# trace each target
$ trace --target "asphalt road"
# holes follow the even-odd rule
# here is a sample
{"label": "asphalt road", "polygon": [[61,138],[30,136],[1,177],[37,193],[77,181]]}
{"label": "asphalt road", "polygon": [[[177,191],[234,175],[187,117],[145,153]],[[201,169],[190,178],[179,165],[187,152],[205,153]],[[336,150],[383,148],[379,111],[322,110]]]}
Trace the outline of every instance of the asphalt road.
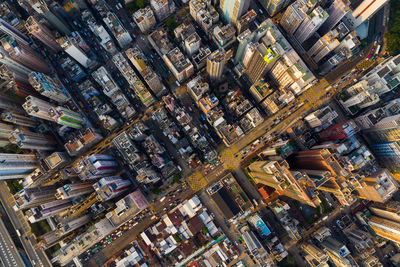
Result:
{"label": "asphalt road", "polygon": [[7,229],[2,220],[0,220],[0,255],[1,263],[0,265],[5,266],[14,266],[19,267],[24,266],[24,263],[11,237],[7,230]]}
{"label": "asphalt road", "polygon": [[15,229],[19,230],[22,236],[20,239],[26,253],[28,257],[31,262],[35,262],[36,266],[52,266],[47,256],[44,251],[39,249],[35,249],[32,245],[36,243],[34,235],[31,234],[30,230],[29,225],[26,220],[21,211],[18,212],[18,214],[13,210],[14,202],[11,194],[9,191],[7,186],[3,180],[0,184],[0,200]]}

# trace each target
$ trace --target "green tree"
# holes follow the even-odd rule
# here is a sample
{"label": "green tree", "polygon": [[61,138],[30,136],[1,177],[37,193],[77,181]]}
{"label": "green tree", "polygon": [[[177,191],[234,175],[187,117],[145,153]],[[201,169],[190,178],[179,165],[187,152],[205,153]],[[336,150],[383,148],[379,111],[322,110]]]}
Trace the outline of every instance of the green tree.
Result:
{"label": "green tree", "polygon": [[145,0],[135,0],[136,6],[139,8],[144,8],[146,3]]}
{"label": "green tree", "polygon": [[178,25],[177,21],[174,18],[170,17],[168,18],[167,19],[165,23],[166,27],[171,31],[173,31]]}
{"label": "green tree", "polygon": [[152,188],[152,192],[155,194],[159,194],[163,191],[158,187],[156,186]]}
{"label": "green tree", "polygon": [[180,184],[181,182],[181,175],[176,173],[176,174],[173,175],[173,182],[176,183]]}

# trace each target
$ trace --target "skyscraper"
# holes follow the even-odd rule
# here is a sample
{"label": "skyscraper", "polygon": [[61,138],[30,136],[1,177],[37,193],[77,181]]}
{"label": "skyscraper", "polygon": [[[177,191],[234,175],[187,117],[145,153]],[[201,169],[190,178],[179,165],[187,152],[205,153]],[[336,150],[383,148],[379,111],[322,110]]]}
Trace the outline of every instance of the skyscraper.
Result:
{"label": "skyscraper", "polygon": [[27,98],[26,96],[26,101],[22,106],[29,115],[43,119],[51,121],[55,121],[51,115],[50,114],[50,109],[56,107],[46,101],[44,101],[40,99],[33,96],[28,96]]}
{"label": "skyscraper", "polygon": [[54,27],[61,33],[67,35],[71,34],[71,32],[67,24],[64,20],[56,11],[58,7],[58,3],[53,3],[49,5],[47,5],[45,1],[41,0],[28,0],[28,1],[31,6],[37,13],[41,15]]}
{"label": "skyscraper", "polygon": [[11,133],[11,135],[9,139],[11,143],[18,145],[19,147],[23,149],[42,150],[53,150],[54,148],[54,144],[56,143],[52,137],[47,135],[40,134],[28,131],[19,130],[15,130],[15,131]]}
{"label": "skyscraper", "polygon": [[285,161],[280,162],[274,161],[256,161],[248,166],[249,174],[257,184],[264,185],[275,189],[275,192],[281,195],[285,195],[289,197],[311,206],[316,207],[321,204],[316,191],[314,182],[304,173],[297,171],[293,171],[289,170],[289,164]]}
{"label": "skyscraper", "polygon": [[39,23],[34,17],[30,16],[25,22],[25,26],[30,34],[31,34],[45,45],[53,52],[55,53],[61,51],[62,49],[58,43],[57,42],[54,36],[50,30],[45,26]]}
{"label": "skyscraper", "polygon": [[388,219],[383,217],[377,216],[371,216],[368,221],[369,225],[376,234],[384,238],[397,243],[399,244],[400,242],[400,221],[396,220]]}
{"label": "skyscraper", "polygon": [[309,3],[305,0],[298,0],[292,4],[287,8],[282,17],[280,21],[280,24],[285,31],[286,31],[289,36],[292,36],[303,21],[307,15],[307,14],[309,10],[310,9],[314,7],[306,4]]}
{"label": "skyscraper", "polygon": [[67,126],[73,128],[78,129],[82,128],[82,124],[83,124],[85,120],[83,116],[77,112],[68,109],[60,106],[58,106],[58,107],[50,109],[49,114],[58,124]]}
{"label": "skyscraper", "polygon": [[30,173],[39,166],[38,164],[38,160],[34,154],[12,154],[0,153],[0,180],[9,179],[16,179],[23,178]]}
{"label": "skyscraper", "polygon": [[240,62],[241,63],[246,51],[248,44],[252,41],[254,37],[254,33],[247,29],[237,37],[237,39],[239,43],[234,60],[235,65],[236,64]]}
{"label": "skyscraper", "polygon": [[61,83],[59,79],[48,76],[41,73],[35,72],[29,73],[29,81],[33,88],[39,93],[44,96],[56,101],[61,104],[66,102],[71,98],[67,95],[65,87]]}
{"label": "skyscraper", "polygon": [[101,201],[106,201],[114,198],[121,194],[127,190],[131,184],[130,180],[125,180],[118,176],[113,176],[109,177],[101,178],[97,183],[93,184],[93,188],[94,188],[97,194],[98,199]]}
{"label": "skyscraper", "polygon": [[346,0],[335,0],[326,10],[329,16],[325,22],[322,25],[318,31],[322,34],[326,34],[326,33],[334,28],[342,19],[347,13],[351,11],[350,5],[350,1]]}
{"label": "skyscraper", "polygon": [[235,23],[249,7],[250,3],[250,0],[221,0],[220,3],[220,9],[221,9],[223,13],[223,17],[226,23]]}
{"label": "skyscraper", "polygon": [[261,5],[267,10],[268,14],[272,17],[284,8],[289,4],[290,4],[291,0],[258,0]]}
{"label": "skyscraper", "polygon": [[9,57],[10,57],[19,63],[32,70],[46,73],[50,73],[50,69],[41,55],[40,55],[29,46],[18,42],[8,37],[1,39],[2,46],[8,53]]}
{"label": "skyscraper", "polygon": [[362,188],[358,177],[354,177],[347,169],[343,168],[334,156],[326,149],[317,150],[301,151],[294,154],[288,161],[291,169],[306,173],[314,182],[317,190],[333,193],[342,205],[349,205],[355,201],[357,193],[356,192],[356,188]]}
{"label": "skyscraper", "polygon": [[274,60],[278,58],[280,54],[276,46],[273,45],[267,48],[263,43],[258,44],[256,49],[251,57],[245,72],[252,84],[256,83],[265,73],[269,64],[271,64]]}
{"label": "skyscraper", "polygon": [[326,11],[319,6],[318,6],[309,14],[307,15],[294,34],[294,35],[298,42],[302,44],[303,43],[312,36],[327,19],[329,15],[328,15]]}
{"label": "skyscraper", "polygon": [[69,200],[55,200],[41,205],[33,208],[26,213],[30,222],[33,223],[43,220],[57,214],[58,213],[69,208],[72,204],[73,203]]}
{"label": "skyscraper", "polygon": [[357,189],[359,199],[360,198],[382,203],[388,200],[398,191],[399,185],[393,177],[388,170],[383,169],[376,173],[362,178],[361,183],[362,187]]}
{"label": "skyscraper", "polygon": [[207,73],[211,81],[219,81],[221,78],[223,74],[226,61],[227,61],[227,57],[226,53],[224,49],[220,48],[221,49],[216,50],[209,55],[207,59]]}
{"label": "skyscraper", "polygon": [[18,41],[20,43],[27,45],[29,44],[30,40],[27,36],[21,33],[21,32],[11,25],[6,21],[0,18],[0,31],[4,32],[4,33]]}
{"label": "skyscraper", "polygon": [[58,199],[68,199],[76,197],[82,195],[91,193],[93,191],[93,187],[92,183],[88,182],[78,182],[76,183],[68,184],[64,185],[61,187],[57,188],[56,197]]}
{"label": "skyscraper", "polygon": [[0,48],[0,63],[1,63],[26,75],[33,71],[27,67],[21,64],[12,58],[11,57],[8,52],[1,47]]}
{"label": "skyscraper", "polygon": [[14,197],[17,208],[22,209],[31,208],[53,200],[55,200],[55,195],[57,187],[56,185],[52,185],[48,186],[40,186],[29,188],[25,188],[14,195]]}
{"label": "skyscraper", "polygon": [[115,159],[115,158],[109,155],[101,154],[92,154],[92,155],[82,158],[82,160],[78,161],[74,168],[80,179],[83,180],[96,179],[101,178],[116,172],[118,168],[118,164]]}
{"label": "skyscraper", "polygon": [[317,63],[323,59],[323,58],[340,45],[340,43],[338,39],[337,40],[338,35],[338,31],[336,30],[332,30],[323,36],[316,42],[314,44],[308,51],[308,55],[312,57],[315,62]]}
{"label": "skyscraper", "polygon": [[64,50],[64,51],[79,63],[86,68],[93,67],[96,65],[96,62],[90,59],[86,54],[84,49],[88,50],[90,49],[89,47],[79,34],[78,32],[72,32],[71,36],[65,36],[58,39],[56,40],[59,44]]}
{"label": "skyscraper", "polygon": [[33,127],[37,126],[38,123],[37,120],[19,114],[14,112],[8,111],[10,112],[4,112],[0,114],[1,119],[4,121],[18,125],[29,127]]}

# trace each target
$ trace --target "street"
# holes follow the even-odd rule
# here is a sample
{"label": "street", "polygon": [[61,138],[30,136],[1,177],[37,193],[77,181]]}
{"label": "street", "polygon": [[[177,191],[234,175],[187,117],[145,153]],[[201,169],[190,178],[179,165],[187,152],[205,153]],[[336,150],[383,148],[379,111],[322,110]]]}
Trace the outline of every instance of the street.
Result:
{"label": "street", "polygon": [[[131,229],[127,230],[123,235],[114,241],[106,247],[102,249],[97,251],[95,255],[92,256],[88,262],[85,262],[85,266],[102,266],[105,262],[111,258],[116,254],[129,245],[132,241],[136,239],[139,233],[143,231],[148,227],[156,221],[150,219],[151,215],[147,215],[144,220],[137,225]],[[150,210],[153,210],[155,215],[159,218],[165,213],[169,210],[175,207],[177,205],[171,205],[172,202],[166,200],[161,203],[158,199],[156,203],[151,204]],[[193,196],[194,192],[187,186],[186,188],[179,193],[176,193],[176,200],[182,201],[189,198]],[[80,258],[84,258],[83,254]],[[170,191],[175,190],[172,188]]]}
{"label": "street", "polygon": [[9,233],[2,220],[0,220],[0,255],[1,263],[0,265],[5,266],[15,266],[17,267],[24,266],[24,263],[12,239],[11,238]]}
{"label": "street", "polygon": [[20,239],[26,253],[28,257],[31,262],[36,262],[37,266],[51,266],[50,262],[44,251],[39,249],[35,249],[33,245],[36,244],[35,236],[31,232],[29,225],[26,218],[21,211],[16,212],[13,208],[15,204],[13,197],[10,192],[5,182],[1,180],[0,185],[0,200],[7,214],[15,229],[20,231],[21,235]]}

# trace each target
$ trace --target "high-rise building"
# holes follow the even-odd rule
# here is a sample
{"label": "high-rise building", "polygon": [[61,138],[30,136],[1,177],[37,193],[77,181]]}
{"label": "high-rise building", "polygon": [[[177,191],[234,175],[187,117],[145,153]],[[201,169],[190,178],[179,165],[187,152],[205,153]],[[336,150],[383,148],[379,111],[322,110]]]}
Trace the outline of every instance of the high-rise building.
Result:
{"label": "high-rise building", "polygon": [[8,37],[1,39],[2,46],[8,53],[9,57],[28,68],[35,71],[41,71],[39,72],[49,73],[50,69],[47,64],[44,60],[42,56],[40,55],[29,46],[18,42]]}
{"label": "high-rise building", "polygon": [[307,254],[305,258],[308,263],[313,267],[328,267],[327,263],[329,260],[329,256],[320,249],[311,243],[306,242],[302,244],[301,243],[301,247]]}
{"label": "high-rise building", "polygon": [[333,141],[345,139],[349,138],[353,136],[358,132],[359,132],[359,129],[357,125],[353,120],[349,120],[349,121],[342,122],[337,124],[335,124],[325,129],[318,133],[319,140],[322,142],[329,141]]}
{"label": "high-rise building", "polygon": [[387,219],[383,217],[375,216],[371,216],[368,221],[369,225],[376,234],[384,238],[394,242],[396,243],[400,243],[400,222],[396,220]]}
{"label": "high-rise building", "polygon": [[325,251],[329,256],[332,261],[334,262],[335,266],[357,266],[356,263],[352,257],[351,257],[349,249],[342,243],[330,236],[327,236],[321,243],[321,244]]}
{"label": "high-rise building", "polygon": [[43,161],[44,163],[42,166],[45,171],[47,171],[51,172],[51,170],[58,170],[64,167],[69,163],[70,159],[66,153],[64,152],[58,152],[56,151],[49,155],[50,156],[45,157]]}
{"label": "high-rise building", "polygon": [[52,231],[48,232],[40,237],[41,241],[39,243],[41,247],[48,248],[56,244],[61,241],[63,237],[81,227],[88,224],[90,222],[90,218],[87,214],[83,216],[79,217],[71,220],[66,223],[63,223],[58,226],[58,228]]}
{"label": "high-rise building", "polygon": [[179,82],[182,82],[188,78],[194,73],[194,69],[193,65],[188,58],[184,56],[184,55],[178,47],[176,47],[168,52],[168,53],[162,56],[163,59],[165,63],[171,71],[172,73]]}
{"label": "high-rise building", "polygon": [[167,88],[165,87],[160,78],[155,71],[153,71],[143,58],[141,51],[134,49],[130,48],[125,51],[126,55],[135,67],[140,73],[152,92],[158,97],[159,97],[166,93]]}
{"label": "high-rise building", "polygon": [[114,36],[118,43],[121,48],[124,48],[130,45],[132,41],[132,38],[127,30],[126,30],[116,14],[112,13],[113,12],[109,12],[103,17],[103,21]]}
{"label": "high-rise building", "polygon": [[28,81],[28,77],[26,75],[15,70],[13,71],[8,71],[6,70],[11,69],[5,65],[1,65],[0,68],[2,73],[0,74],[0,78],[5,79],[6,79],[6,83],[3,88],[4,92],[6,92],[10,95],[16,95],[23,98],[27,97],[28,95],[35,94],[35,91],[29,83]]}
{"label": "high-rise building", "polygon": [[287,8],[282,17],[280,21],[280,24],[285,31],[286,31],[289,36],[292,36],[296,31],[300,25],[305,19],[308,13],[314,8],[317,1],[305,0],[298,0],[292,4]]}
{"label": "high-rise building", "polygon": [[238,63],[242,63],[242,59],[244,58],[246,50],[250,42],[251,43],[252,42],[255,34],[248,29],[238,35],[237,39],[239,43],[234,59],[234,63],[236,64]]}
{"label": "high-rise building", "polygon": [[256,19],[257,15],[257,14],[254,10],[250,10],[241,17],[236,23],[237,33],[240,34],[248,29],[249,29],[251,23]]}
{"label": "high-rise building", "polygon": [[51,139],[51,136],[40,134],[28,131],[16,130],[15,131],[11,133],[11,135],[9,139],[11,143],[15,144],[19,147],[23,149],[48,150],[53,150],[54,148],[54,144],[56,143],[52,137]]}
{"label": "high-rise building", "polygon": [[51,201],[56,200],[55,195],[57,187],[56,185],[51,185],[49,186],[40,186],[29,188],[24,188],[14,195],[14,198],[16,205],[17,208],[22,209],[31,208]]}
{"label": "high-rise building", "polygon": [[322,25],[318,31],[322,34],[326,34],[327,33],[331,30],[345,17],[347,13],[352,11],[351,10],[350,5],[351,5],[350,1],[346,0],[335,0],[326,10],[329,16],[325,22]]}
{"label": "high-rise building", "polygon": [[24,34],[26,31],[24,24],[18,10],[16,10],[14,4],[10,2],[4,1],[0,3],[0,18],[1,16],[0,25],[0,31],[9,36],[15,39],[24,44],[29,44],[31,40]]}
{"label": "high-rise building", "polygon": [[293,171],[289,170],[289,164],[285,161],[280,162],[274,161],[257,161],[249,165],[248,170],[249,170],[249,174],[257,184],[274,188],[276,193],[280,195],[285,195],[289,197],[311,206],[316,207],[321,203],[316,192],[314,183],[308,176],[308,175],[299,171]]}
{"label": "high-rise building", "polygon": [[93,191],[93,187],[92,183],[88,182],[78,182],[76,183],[68,184],[64,185],[61,187],[57,188],[57,191],[55,195],[57,199],[68,199],[87,194],[91,193]]}
{"label": "high-rise building", "polygon": [[85,157],[76,164],[74,168],[81,180],[85,180],[99,178],[104,177],[111,174],[116,172],[118,168],[118,165],[114,157],[109,155],[99,154],[92,154],[91,156]]}
{"label": "high-rise building", "polygon": [[152,105],[155,101],[153,97],[146,87],[139,78],[128,62],[122,54],[123,53],[118,53],[113,56],[112,60],[115,65],[127,81],[134,91],[137,96],[146,107]]}
{"label": "high-rise building", "polygon": [[69,55],[84,67],[87,68],[92,68],[96,66],[96,61],[90,59],[86,54],[84,49],[87,48],[86,51],[90,49],[89,47],[79,34],[78,32],[72,32],[71,36],[65,36],[58,39],[57,40],[57,41],[67,54]]}
{"label": "high-rise building", "polygon": [[370,18],[384,6],[385,6],[388,1],[388,0],[379,1],[369,0],[365,0],[367,1],[357,2],[356,5],[352,7],[352,12],[347,13],[342,19],[348,27],[352,30],[356,29],[356,28]]}
{"label": "high-rise building", "polygon": [[12,58],[11,57],[8,52],[1,47],[0,48],[0,62],[8,67],[13,68],[11,69],[16,70],[26,75],[33,71],[27,67],[21,64]]}
{"label": "high-rise building", "polygon": [[315,62],[317,63],[319,62],[332,51],[337,48],[340,44],[340,42],[337,38],[339,34],[337,30],[332,30],[323,36],[316,42],[314,44],[308,51],[307,54],[312,57]]}
{"label": "high-rise building", "polygon": [[289,4],[290,4],[291,0],[258,0],[259,2],[266,10],[271,17],[275,15]]}
{"label": "high-rise building", "polygon": [[359,199],[360,198],[370,200],[377,202],[385,202],[391,198],[398,190],[399,186],[395,179],[393,177],[388,170],[384,169],[376,173],[367,177],[363,177],[361,183],[362,187],[357,189]]}
{"label": "high-rise building", "polygon": [[21,33],[21,32],[11,25],[6,21],[1,18],[0,19],[0,30],[12,38],[16,40],[20,43],[27,45],[29,44],[30,40],[27,36]]}
{"label": "high-rise building", "polygon": [[33,96],[28,96],[27,98],[26,96],[26,101],[22,106],[29,115],[43,119],[51,121],[55,121],[55,120],[50,114],[50,112],[51,108],[55,108],[56,107],[46,101],[44,101],[40,99]]}
{"label": "high-rise building", "polygon": [[151,0],[150,3],[151,6],[159,22],[161,22],[163,21],[170,15],[175,11],[175,6],[173,2],[174,1],[166,0]]}
{"label": "high-rise building", "polygon": [[327,12],[319,6],[318,6],[309,14],[307,15],[294,34],[294,36],[297,40],[298,42],[302,44],[303,43],[313,35],[326,20],[327,20],[328,16]]}
{"label": "high-rise building", "polygon": [[0,153],[0,180],[9,179],[16,179],[23,178],[33,171],[38,167],[38,160],[34,154],[12,154]]}
{"label": "high-rise building", "polygon": [[58,43],[57,42],[54,36],[50,30],[45,26],[38,22],[34,17],[30,16],[25,22],[25,26],[30,34],[31,34],[45,45],[53,52],[55,53],[61,51],[62,49]]}
{"label": "high-rise building", "polygon": [[195,32],[187,38],[183,42],[186,53],[189,56],[191,56],[199,51],[201,43],[201,39],[199,35]]}
{"label": "high-rise building", "polygon": [[239,18],[241,17],[244,12],[246,12],[249,7],[250,3],[250,0],[221,0],[220,3],[220,9],[222,10],[223,16],[224,19],[226,23],[236,23]]}
{"label": "high-rise building", "polygon": [[119,176],[113,176],[109,177],[101,178],[97,183],[93,184],[93,188],[94,188],[97,194],[98,199],[101,201],[106,201],[114,198],[121,194],[127,190],[131,184],[132,183],[128,180],[124,180]]}
{"label": "high-rise building", "polygon": [[90,29],[96,36],[100,38],[100,43],[103,48],[109,53],[112,55],[116,53],[117,51],[116,47],[109,34],[106,30],[102,25],[98,25],[96,20],[92,14],[88,10],[84,10],[82,13],[82,20],[86,22],[88,25]]}
{"label": "high-rise building", "polygon": [[85,118],[79,113],[60,106],[58,106],[58,107],[50,109],[49,114],[58,124],[66,126],[73,128],[78,129],[82,128],[82,124],[85,122]]}
{"label": "high-rise building", "polygon": [[56,3],[53,3],[49,5],[44,1],[42,0],[28,0],[28,1],[31,6],[37,13],[41,15],[55,28],[61,33],[65,35],[69,35],[71,32],[67,24],[62,17],[58,14],[56,10],[60,6]]}
{"label": "high-rise building", "polygon": [[389,201],[385,203],[375,203],[367,208],[376,216],[384,218],[395,222],[399,222],[400,224],[400,202],[396,201]]}
{"label": "high-rise building", "polygon": [[278,58],[280,54],[279,50],[274,45],[267,48],[263,43],[259,43],[257,47],[252,56],[245,71],[249,79],[253,84],[257,82],[266,72],[268,65],[274,62],[274,60]]}
{"label": "high-rise building", "polygon": [[45,219],[55,215],[58,213],[63,211],[69,208],[72,204],[73,203],[69,200],[57,200],[46,203],[45,203],[37,207],[35,207],[29,210],[26,214],[30,223],[34,223]]}
{"label": "high-rise building", "polygon": [[344,205],[349,205],[354,202],[357,196],[357,188],[361,188],[360,177],[353,176],[347,169],[343,168],[334,156],[326,149],[302,151],[293,154],[288,161],[291,169],[306,173],[314,181],[316,189],[334,194],[337,199]]}
{"label": "high-rise building", "polygon": [[61,104],[66,102],[71,98],[67,94],[65,89],[60,80],[56,78],[52,78],[42,73],[33,72],[29,74],[29,81],[33,88],[39,93],[44,96],[56,101]]}
{"label": "high-rise building", "polygon": [[135,22],[138,26],[142,33],[146,33],[152,29],[155,26],[156,22],[155,17],[153,12],[149,6],[145,6],[147,7],[140,9],[134,13],[133,14],[133,18]]}
{"label": "high-rise building", "polygon": [[211,81],[219,81],[222,77],[227,59],[227,54],[225,50],[221,48],[217,50],[216,50],[209,55],[207,59],[207,73]]}
{"label": "high-rise building", "polygon": [[33,127],[37,126],[38,123],[37,120],[19,114],[14,112],[8,111],[10,112],[4,112],[0,114],[1,119],[4,121],[17,125],[29,127]]}

